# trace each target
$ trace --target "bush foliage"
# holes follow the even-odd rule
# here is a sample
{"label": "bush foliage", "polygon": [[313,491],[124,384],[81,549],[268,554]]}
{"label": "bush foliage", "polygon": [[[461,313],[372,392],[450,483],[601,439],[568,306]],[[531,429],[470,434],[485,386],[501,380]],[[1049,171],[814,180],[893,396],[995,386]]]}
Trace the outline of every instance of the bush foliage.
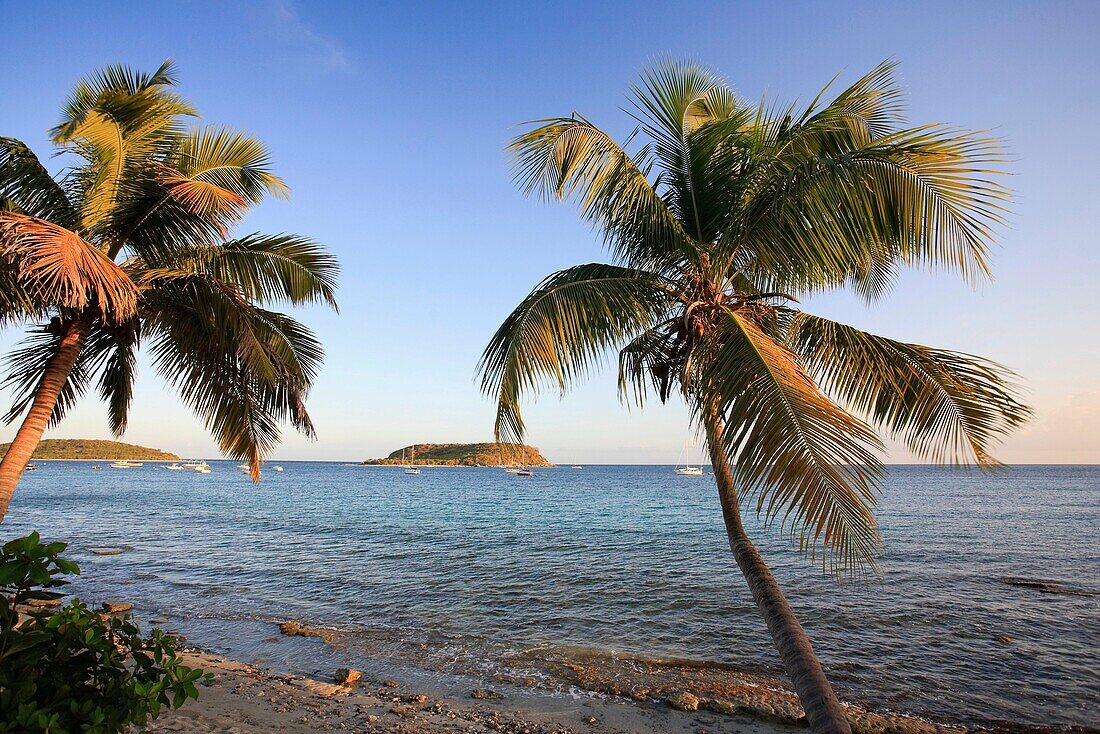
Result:
{"label": "bush foliage", "polygon": [[0,548],[0,732],[113,734],[133,726],[141,727],[159,715],[165,707],[179,708],[187,699],[199,697],[196,683],[204,676],[201,670],[185,666],[177,652],[178,639],[156,628],[144,637],[130,615],[106,615],[92,610],[75,598],[57,610],[25,605],[60,599],[63,595],[57,589],[69,583],[60,576],[80,573],[77,564],[60,557],[67,544],[59,542],[43,543],[36,532],[27,536],[10,541]]}

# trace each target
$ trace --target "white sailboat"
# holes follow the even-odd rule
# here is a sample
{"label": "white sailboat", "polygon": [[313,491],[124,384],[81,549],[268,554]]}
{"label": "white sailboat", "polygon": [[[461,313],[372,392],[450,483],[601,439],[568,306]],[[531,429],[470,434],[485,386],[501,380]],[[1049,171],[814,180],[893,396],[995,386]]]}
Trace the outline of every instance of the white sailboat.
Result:
{"label": "white sailboat", "polygon": [[125,469],[142,467],[144,463],[127,460],[120,460],[112,463],[109,465],[113,468]]}
{"label": "white sailboat", "polygon": [[689,435],[688,439],[686,440],[682,457],[684,462],[675,468],[675,474],[682,476],[703,476],[703,470],[701,466],[692,466],[689,457],[689,448],[695,447],[694,435]]}
{"label": "white sailboat", "polygon": [[514,474],[520,474],[524,469],[519,466],[513,466],[509,464],[504,464],[503,453],[503,447],[501,447],[501,463],[504,469],[505,473]]}
{"label": "white sailboat", "polygon": [[[415,461],[415,449],[412,449],[412,456],[408,463],[405,464],[404,473],[410,475],[418,475],[421,473],[420,469],[416,467],[411,463]],[[403,461],[405,461],[405,453],[403,448]]]}

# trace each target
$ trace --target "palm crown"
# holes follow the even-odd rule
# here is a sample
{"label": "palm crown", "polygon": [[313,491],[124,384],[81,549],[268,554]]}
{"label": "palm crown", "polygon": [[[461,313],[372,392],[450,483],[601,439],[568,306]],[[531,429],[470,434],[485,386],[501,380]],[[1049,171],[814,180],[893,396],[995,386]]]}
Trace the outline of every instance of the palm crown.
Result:
{"label": "palm crown", "polygon": [[563,391],[617,350],[620,394],[641,405],[650,392],[665,400],[676,389],[700,422],[723,426],[721,448],[735,465],[734,474],[741,500],[754,499],[756,512],[787,527],[810,553],[821,549],[834,570],[874,568],[881,541],[872,512],[882,471],[879,432],[902,439],[913,453],[936,461],[992,463],[991,444],[1030,414],[1016,394],[1012,372],[983,358],[888,339],[796,310],[799,297],[831,289],[852,288],[870,302],[884,296],[900,267],[917,266],[953,271],[972,281],[988,275],[990,241],[1008,195],[991,168],[1003,159],[996,139],[939,125],[906,127],[892,64],[884,63],[825,103],[824,92],[804,110],[744,104],[712,73],[695,65],[668,62],[645,74],[632,93],[637,128],[625,148],[580,115],[537,121],[511,144],[517,178],[528,193],[577,201],[583,217],[603,234],[615,262],[575,266],[549,276],[508,316],[483,353],[483,388],[497,399],[497,436],[518,442],[524,434],[520,398],[548,385]]}
{"label": "palm crown", "polygon": [[185,122],[197,112],[174,92],[175,78],[169,61],[150,76],[111,66],[77,85],[52,133],[56,145],[79,161],[55,181],[28,147],[13,138],[0,138],[0,316],[5,322],[50,321],[9,356],[7,384],[16,398],[6,420],[20,416],[42,388],[46,368],[67,335],[77,334],[80,349],[49,417],[55,423],[94,382],[108,406],[110,428],[118,435],[125,431],[139,344],[148,343],[155,368],[201,417],[227,455],[249,461],[254,479],[258,479],[260,459],[275,447],[283,419],[311,436],[313,429],[304,402],[323,356],[319,342],[303,324],[269,306],[325,303],[335,308],[337,261],[316,243],[298,236],[251,234],[227,241],[229,229],[267,194],[286,195],[286,185],[271,172],[267,148],[248,135],[217,127],[189,127]]}

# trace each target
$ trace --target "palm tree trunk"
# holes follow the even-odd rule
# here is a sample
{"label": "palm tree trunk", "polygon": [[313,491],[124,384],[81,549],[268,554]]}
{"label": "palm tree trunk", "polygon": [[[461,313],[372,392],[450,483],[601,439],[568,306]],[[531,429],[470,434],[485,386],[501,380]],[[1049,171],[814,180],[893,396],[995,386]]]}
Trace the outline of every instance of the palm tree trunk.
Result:
{"label": "palm tree trunk", "polygon": [[22,474],[45,430],[62,389],[82,349],[90,327],[85,320],[77,320],[64,325],[57,352],[48,361],[40,385],[29,410],[0,464],[0,523],[4,519],[10,502]]}
{"label": "palm tree trunk", "polygon": [[851,734],[849,722],[813,650],[811,642],[790,606],[776,580],[759,552],[746,534],[740,514],[738,498],[723,440],[724,425],[715,409],[704,416],[709,449],[731,550],[758,607],[767,624],[771,636],[805,711],[811,731],[815,734]]}

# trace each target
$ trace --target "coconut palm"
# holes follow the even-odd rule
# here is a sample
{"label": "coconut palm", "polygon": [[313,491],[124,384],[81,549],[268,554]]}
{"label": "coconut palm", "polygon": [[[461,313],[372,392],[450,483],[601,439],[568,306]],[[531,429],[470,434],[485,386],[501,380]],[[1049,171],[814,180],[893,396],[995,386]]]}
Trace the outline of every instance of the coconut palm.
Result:
{"label": "coconut palm", "polygon": [[614,262],[580,265],[550,275],[525,298],[496,331],[481,360],[482,387],[497,401],[497,439],[522,441],[521,397],[549,387],[563,392],[617,351],[620,396],[641,405],[649,397],[682,396],[707,440],[729,544],[815,732],[848,732],[849,724],[800,623],[743,525],[742,512],[751,511],[791,533],[801,550],[836,574],[860,574],[876,570],[881,544],[873,510],[883,475],[880,434],[899,439],[916,455],[933,460],[994,465],[990,445],[1029,416],[1008,370],[982,358],[890,339],[798,310],[800,297],[849,287],[871,303],[886,294],[898,269],[912,266],[955,272],[972,281],[988,275],[991,242],[1007,195],[992,169],[1002,157],[997,139],[941,125],[908,126],[902,115],[902,94],[886,62],[826,102],[827,89],[805,109],[743,104],[715,74],[690,63],[665,62],[644,74],[631,95],[637,128],[622,146],[581,115],[536,121],[510,145],[518,181],[528,194],[577,201],[582,217],[603,234]]}
{"label": "coconut palm", "polygon": [[319,244],[298,236],[251,234],[227,240],[229,228],[267,194],[286,195],[285,184],[271,172],[268,150],[253,137],[224,128],[187,126],[195,110],[174,91],[176,79],[170,61],[149,75],[118,66],[108,67],[77,84],[51,137],[73,163],[55,180],[26,144],[0,137],[0,321],[5,325],[32,324],[27,339],[7,357],[6,385],[15,396],[6,421],[24,418],[0,466],[0,516],[2,520],[21,474],[45,429],[58,421],[93,384],[107,405],[110,429],[118,436],[126,429],[139,345],[149,345],[154,366],[201,418],[228,456],[249,461],[253,478],[258,481],[261,460],[276,446],[284,419],[310,436],[314,432],[304,401],[322,359],[321,345],[305,326],[270,305],[324,303],[333,307],[338,263]]}

